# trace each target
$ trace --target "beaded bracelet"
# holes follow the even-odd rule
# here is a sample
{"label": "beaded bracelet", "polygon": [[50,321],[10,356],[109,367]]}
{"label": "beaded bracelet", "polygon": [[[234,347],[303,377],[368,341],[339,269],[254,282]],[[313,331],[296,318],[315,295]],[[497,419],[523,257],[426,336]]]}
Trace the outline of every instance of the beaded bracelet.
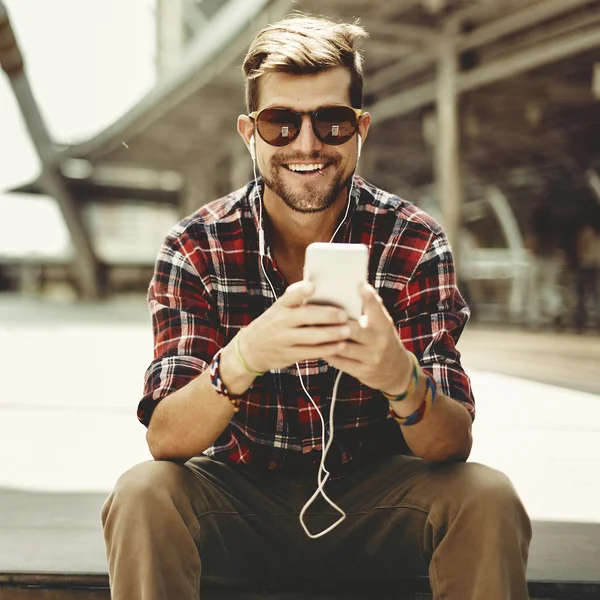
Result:
{"label": "beaded bracelet", "polygon": [[403,393],[396,395],[387,394],[385,391],[382,391],[383,395],[389,402],[394,401],[401,401],[410,395],[417,389],[418,385],[418,377],[419,363],[416,357],[413,353],[409,353],[411,360],[413,364],[412,376],[407,388]]}
{"label": "beaded bracelet", "polygon": [[217,393],[226,397],[230,401],[233,406],[235,411],[239,411],[239,405],[241,401],[241,396],[237,396],[230,394],[221,377],[220,372],[220,362],[223,349],[222,347],[215,355],[212,360],[209,368],[211,384],[212,384],[213,388]]}
{"label": "beaded bracelet", "polygon": [[426,391],[424,399],[416,410],[410,415],[406,417],[401,417],[396,414],[391,405],[390,406],[390,414],[400,425],[407,426],[411,426],[420,422],[427,414],[433,405],[436,395],[436,385],[431,377],[426,374]]}

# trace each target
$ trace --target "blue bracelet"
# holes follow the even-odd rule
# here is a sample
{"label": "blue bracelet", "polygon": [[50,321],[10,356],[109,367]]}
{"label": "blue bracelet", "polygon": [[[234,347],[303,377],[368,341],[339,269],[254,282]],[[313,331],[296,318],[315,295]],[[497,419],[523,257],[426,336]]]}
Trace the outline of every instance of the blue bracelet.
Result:
{"label": "blue bracelet", "polygon": [[426,390],[424,399],[416,410],[411,414],[406,417],[401,417],[396,414],[390,404],[389,408],[391,416],[401,425],[406,426],[411,426],[416,424],[423,420],[432,407],[435,400],[437,390],[435,382],[429,375],[425,374],[426,378]]}

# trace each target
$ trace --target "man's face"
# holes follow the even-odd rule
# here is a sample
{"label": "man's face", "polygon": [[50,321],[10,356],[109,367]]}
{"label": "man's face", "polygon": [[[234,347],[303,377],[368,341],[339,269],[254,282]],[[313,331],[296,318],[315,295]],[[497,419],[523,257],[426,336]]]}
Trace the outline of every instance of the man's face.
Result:
{"label": "man's face", "polygon": [[[287,146],[275,147],[268,144],[255,133],[257,165],[268,189],[278,196],[293,210],[302,213],[313,213],[323,211],[332,205],[337,198],[343,195],[356,166],[357,156],[357,140],[356,135],[344,144],[334,146],[325,144],[319,140],[313,132],[310,114],[302,117],[302,128],[297,138]],[[259,111],[268,108],[287,108],[299,112],[314,111],[324,106],[339,105],[350,106],[349,90],[350,86],[350,73],[342,68],[336,68],[314,75],[295,75],[283,73],[272,73],[262,76],[260,83],[260,97]],[[321,165],[319,170],[299,172],[292,169],[309,165]]]}

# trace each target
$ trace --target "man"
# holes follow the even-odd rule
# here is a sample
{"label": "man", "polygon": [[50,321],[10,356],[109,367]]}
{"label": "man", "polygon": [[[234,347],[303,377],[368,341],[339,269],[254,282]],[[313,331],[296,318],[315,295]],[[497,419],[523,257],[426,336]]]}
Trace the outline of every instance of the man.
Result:
{"label": "man", "polygon": [[[248,115],[239,116],[238,131],[250,150],[261,179],[202,208],[175,227],[161,249],[149,293],[155,337],[155,359],[149,367],[138,416],[148,428],[147,441],[155,461],[139,465],[122,476],[102,510],[113,599],[198,599],[201,578],[243,587],[276,585],[280,580],[397,582],[404,576],[429,574],[435,599],[526,599],[525,569],[531,532],[529,518],[506,476],[485,466],[465,462],[470,452],[474,400],[455,345],[469,315],[455,285],[451,251],[441,228],[420,209],[355,177],[360,140],[366,141],[371,117],[362,111],[362,67],[358,44],[367,34],[357,26],[297,15],[266,28],[253,41],[244,62]],[[360,288],[365,318],[353,322],[337,308],[307,304],[313,288],[301,279],[305,248],[314,241],[367,244],[370,253],[369,284]],[[326,464],[331,476],[324,490],[347,517],[328,534],[313,540],[303,532],[298,515],[315,490],[322,449],[322,423],[317,407],[328,418],[334,380],[340,371],[333,442]],[[318,498],[304,519],[313,536],[331,526],[339,516],[334,507]]]}

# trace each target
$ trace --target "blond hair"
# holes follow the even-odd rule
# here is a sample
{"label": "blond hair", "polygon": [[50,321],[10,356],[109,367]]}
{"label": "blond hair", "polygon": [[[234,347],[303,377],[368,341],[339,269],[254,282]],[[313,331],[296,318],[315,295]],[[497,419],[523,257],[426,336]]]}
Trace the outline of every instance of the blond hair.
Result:
{"label": "blond hair", "polygon": [[357,20],[354,24],[338,23],[324,17],[317,17],[296,13],[268,26],[257,34],[250,46],[243,63],[243,70],[245,78],[245,96],[248,113],[257,110],[259,102],[259,78],[267,72],[281,72],[293,74],[316,74],[337,67],[343,67],[351,73],[350,96],[351,105],[356,108],[362,108],[363,92],[363,58],[358,46],[369,34],[359,25]]}

